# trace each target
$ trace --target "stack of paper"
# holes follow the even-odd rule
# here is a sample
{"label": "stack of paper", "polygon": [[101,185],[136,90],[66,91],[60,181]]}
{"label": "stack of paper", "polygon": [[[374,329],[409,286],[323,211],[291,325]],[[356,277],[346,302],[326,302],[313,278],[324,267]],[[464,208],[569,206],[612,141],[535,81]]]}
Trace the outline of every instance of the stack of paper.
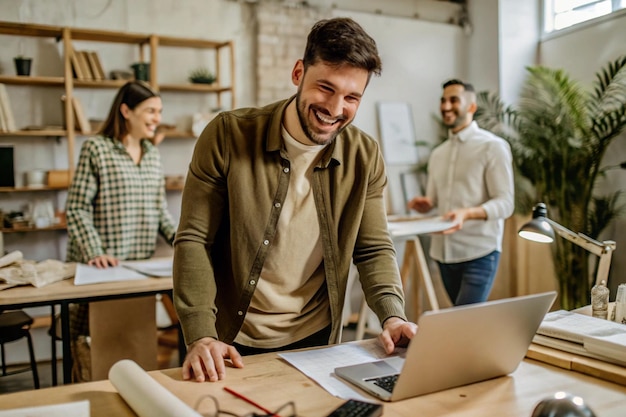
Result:
{"label": "stack of paper", "polygon": [[608,362],[626,366],[626,325],[586,315],[563,310],[547,313],[533,340],[534,343],[581,355],[598,359]]}

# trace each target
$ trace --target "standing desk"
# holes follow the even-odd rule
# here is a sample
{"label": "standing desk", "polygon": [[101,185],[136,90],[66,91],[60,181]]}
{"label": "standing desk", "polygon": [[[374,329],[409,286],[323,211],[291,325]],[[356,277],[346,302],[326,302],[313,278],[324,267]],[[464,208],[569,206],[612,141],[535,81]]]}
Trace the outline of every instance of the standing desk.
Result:
{"label": "standing desk", "polygon": [[[17,309],[32,307],[51,306],[52,326],[51,334],[56,334],[56,323],[54,319],[56,305],[60,305],[60,312],[62,336],[63,370],[63,383],[71,383],[72,357],[71,352],[69,318],[69,305],[75,303],[82,303],[138,297],[166,293],[171,294],[173,287],[173,278],[153,278],[75,286],[73,278],[61,281],[39,288],[28,286],[19,286],[0,291],[0,310]],[[52,337],[51,345],[52,357],[52,384],[57,385],[56,356],[56,347],[55,338]]]}
{"label": "standing desk", "polygon": [[[626,386],[602,380],[526,358],[512,374],[506,376],[384,405],[383,416],[388,417],[442,416],[469,417],[530,417],[533,409],[539,401],[561,390],[581,396],[600,417],[623,417],[626,409]],[[225,381],[199,383],[181,380],[180,368],[148,372],[152,377],[188,405],[194,407],[200,397],[209,393],[217,398],[221,409],[241,415],[260,411],[223,390],[228,387],[273,411],[291,399],[295,402],[297,415],[301,417],[324,417],[344,401],[331,395],[313,381],[273,353],[244,357],[245,365],[243,369],[228,368]],[[56,404],[73,401],[90,400],[91,417],[107,416],[135,416],[108,380],[43,389],[2,395],[0,403],[0,409]],[[200,407],[199,412],[209,411]]]}
{"label": "standing desk", "polygon": [[[390,233],[395,245],[405,243],[403,260],[399,270],[403,289],[407,289],[410,282],[415,294],[415,303],[410,320],[417,321],[421,310],[421,287],[423,286],[431,310],[436,311],[440,308],[425,254],[418,235],[444,229],[451,226],[443,226],[439,229],[440,223],[435,224],[433,219],[420,217],[394,216],[389,216]],[[358,317],[355,339],[359,340],[363,339],[367,317],[367,305],[365,297],[362,301]]]}

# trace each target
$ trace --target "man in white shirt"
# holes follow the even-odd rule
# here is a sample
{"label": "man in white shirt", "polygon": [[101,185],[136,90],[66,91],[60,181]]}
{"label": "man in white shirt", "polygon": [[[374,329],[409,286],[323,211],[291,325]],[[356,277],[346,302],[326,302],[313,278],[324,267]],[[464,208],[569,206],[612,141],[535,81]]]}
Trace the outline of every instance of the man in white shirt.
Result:
{"label": "man in white shirt", "polygon": [[497,270],[502,246],[504,220],[512,214],[514,207],[514,190],[512,156],[509,144],[505,140],[479,128],[473,117],[477,107],[475,90],[472,85],[459,80],[451,80],[444,83],[440,106],[443,122],[449,129],[448,139],[434,149],[429,159],[426,196],[415,197],[408,203],[408,207],[422,213],[428,212],[435,208],[445,218],[453,221],[455,225],[442,233],[432,235],[430,255],[438,263],[445,288],[455,306],[486,301],[492,287]]}

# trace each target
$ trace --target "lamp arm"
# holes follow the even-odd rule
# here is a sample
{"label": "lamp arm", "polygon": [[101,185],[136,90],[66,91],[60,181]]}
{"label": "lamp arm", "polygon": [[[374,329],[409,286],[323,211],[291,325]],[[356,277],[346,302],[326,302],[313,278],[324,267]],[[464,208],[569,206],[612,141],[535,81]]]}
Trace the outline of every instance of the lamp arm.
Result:
{"label": "lamp arm", "polygon": [[615,249],[616,245],[615,241],[599,241],[588,236],[582,233],[576,233],[566,228],[560,224],[546,217],[546,221],[552,226],[559,236],[587,250],[595,255],[600,256]]}
{"label": "lamp arm", "polygon": [[599,257],[595,284],[598,285],[603,281],[608,285],[608,277],[612,256],[612,254],[616,247],[616,242],[610,240],[601,242],[581,233],[575,233],[556,222],[546,217],[546,221],[552,226],[559,236],[583,248],[593,254]]}

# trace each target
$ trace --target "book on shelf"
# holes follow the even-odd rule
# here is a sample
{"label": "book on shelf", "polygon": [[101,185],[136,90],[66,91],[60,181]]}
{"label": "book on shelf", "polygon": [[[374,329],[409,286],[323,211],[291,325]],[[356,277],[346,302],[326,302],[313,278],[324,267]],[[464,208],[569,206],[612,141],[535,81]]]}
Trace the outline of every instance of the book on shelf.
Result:
{"label": "book on shelf", "polygon": [[85,114],[83,106],[78,97],[74,96],[72,98],[72,105],[74,113],[76,120],[75,125],[81,133],[91,133],[91,126],[89,121]]}
{"label": "book on shelf", "polygon": [[[75,130],[86,134],[92,132],[91,124],[87,118],[83,109],[82,104],[76,96],[72,96],[71,105],[73,113],[74,121],[74,126]],[[67,96],[63,95],[61,99],[64,116],[65,121],[65,116]],[[68,125],[64,127],[69,129]]]}
{"label": "book on shelf", "polygon": [[5,85],[0,83],[0,130],[8,132],[15,131],[17,130],[15,121],[13,113],[11,107],[8,94]]}
{"label": "book on shelf", "polygon": [[79,62],[85,78],[83,79],[88,80],[94,80],[94,76],[91,69],[89,64],[88,53],[85,51],[77,51]]}
{"label": "book on shelf", "polygon": [[73,49],[70,55],[70,59],[72,66],[75,78],[79,80],[83,80],[85,79],[85,75],[80,61],[79,54],[75,49]]}
{"label": "book on shelf", "polygon": [[106,79],[106,77],[98,55],[96,51],[87,51],[87,56],[91,71],[95,80],[102,80]]}

